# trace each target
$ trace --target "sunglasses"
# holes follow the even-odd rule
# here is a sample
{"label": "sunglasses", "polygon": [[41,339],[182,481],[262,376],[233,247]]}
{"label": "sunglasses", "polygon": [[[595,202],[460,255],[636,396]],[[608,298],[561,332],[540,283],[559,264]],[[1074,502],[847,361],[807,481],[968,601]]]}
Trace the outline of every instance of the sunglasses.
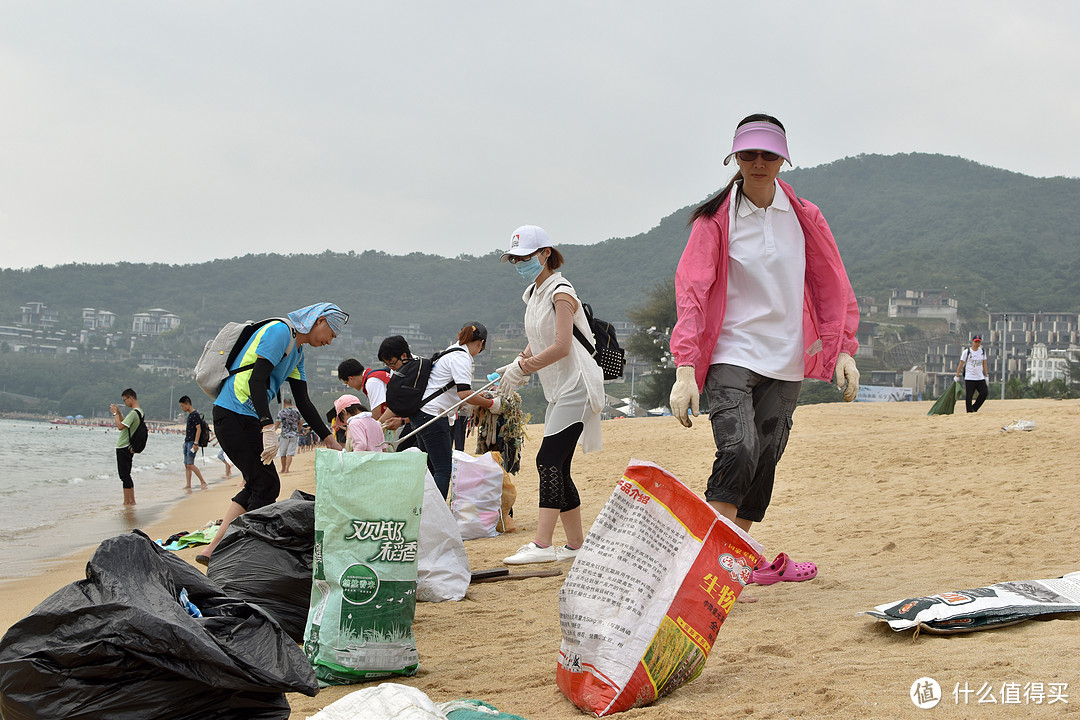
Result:
{"label": "sunglasses", "polygon": [[525,257],[512,256],[508,260],[509,263],[515,265],[521,262],[524,262],[529,260],[536,256],[541,250],[538,250]]}
{"label": "sunglasses", "polygon": [[737,158],[744,162],[754,162],[759,155],[765,162],[770,162],[778,160],[781,156],[775,153],[770,152],[747,150],[736,152]]}

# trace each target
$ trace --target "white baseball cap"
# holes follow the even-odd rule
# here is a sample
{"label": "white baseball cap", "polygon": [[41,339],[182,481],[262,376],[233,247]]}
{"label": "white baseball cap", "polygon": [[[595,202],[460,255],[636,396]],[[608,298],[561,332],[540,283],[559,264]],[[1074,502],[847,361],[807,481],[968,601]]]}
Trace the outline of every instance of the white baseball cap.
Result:
{"label": "white baseball cap", "polygon": [[510,249],[501,256],[501,261],[507,261],[511,256],[524,257],[532,254],[538,250],[553,246],[546,232],[538,226],[526,225],[515,230],[512,236]]}

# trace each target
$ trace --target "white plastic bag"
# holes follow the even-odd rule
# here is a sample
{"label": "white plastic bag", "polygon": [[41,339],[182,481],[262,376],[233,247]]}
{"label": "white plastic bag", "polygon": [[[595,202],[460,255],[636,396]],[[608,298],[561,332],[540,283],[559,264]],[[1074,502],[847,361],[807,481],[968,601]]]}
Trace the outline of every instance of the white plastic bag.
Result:
{"label": "white plastic bag", "polygon": [[394,720],[446,720],[446,716],[436,704],[422,691],[414,687],[391,683],[383,683],[375,687],[366,688],[352,692],[324,708],[313,716],[308,716],[307,720],[386,720],[390,717]]}
{"label": "white plastic bag", "polygon": [[417,600],[427,602],[458,601],[464,597],[471,581],[471,571],[459,528],[455,519],[429,472],[427,472],[422,512],[419,531],[418,554]]}
{"label": "white plastic bag", "polygon": [[464,452],[455,450],[453,456],[452,493],[450,506],[464,540],[497,536],[496,528],[500,517],[503,482],[503,470],[490,453],[477,457],[473,457]]}

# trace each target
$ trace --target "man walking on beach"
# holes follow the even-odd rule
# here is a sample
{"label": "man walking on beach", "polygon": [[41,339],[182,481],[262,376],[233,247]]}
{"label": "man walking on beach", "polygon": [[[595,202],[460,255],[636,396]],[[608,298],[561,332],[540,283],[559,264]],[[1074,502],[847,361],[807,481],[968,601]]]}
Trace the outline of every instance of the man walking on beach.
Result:
{"label": "man walking on beach", "polygon": [[121,431],[116,446],[116,457],[118,474],[122,482],[124,498],[123,506],[132,506],[136,504],[134,494],[134,487],[131,473],[133,461],[133,453],[130,448],[130,441],[131,433],[143,420],[136,392],[129,387],[122,392],[122,398],[124,405],[130,410],[126,416],[121,415],[117,404],[111,404],[110,409],[115,426]]}
{"label": "man walking on beach", "polygon": [[972,339],[971,347],[962,352],[960,361],[955,378],[958,383],[962,376],[965,382],[965,404],[967,413],[977,413],[988,396],[988,370],[985,350],[982,347],[981,334],[976,334]]}
{"label": "man walking on beach", "polygon": [[191,489],[191,478],[193,473],[198,477],[201,484],[201,488],[205,490],[209,487],[195,463],[195,458],[199,450],[202,430],[202,419],[200,414],[194,409],[189,396],[185,395],[179,399],[180,406],[184,412],[188,414],[186,425],[183,447],[186,482],[185,489]]}
{"label": "man walking on beach", "polygon": [[291,463],[297,451],[301,416],[299,412],[294,406],[291,398],[285,397],[283,409],[278,413],[275,428],[280,430],[280,439],[278,449],[278,455],[281,461],[281,471],[284,475],[290,471]]}

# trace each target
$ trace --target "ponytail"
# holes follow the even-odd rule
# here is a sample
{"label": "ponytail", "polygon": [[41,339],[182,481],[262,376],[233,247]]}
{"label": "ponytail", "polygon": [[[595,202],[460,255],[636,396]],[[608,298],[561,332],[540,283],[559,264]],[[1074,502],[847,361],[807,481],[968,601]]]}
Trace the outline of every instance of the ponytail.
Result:
{"label": "ponytail", "polygon": [[736,208],[743,197],[741,170],[736,173],[725,187],[716,195],[694,209],[688,219],[687,226],[692,226],[695,221],[702,218],[713,218],[734,187],[736,192],[735,201]]}
{"label": "ponytail", "polygon": [[488,333],[486,328],[481,322],[472,322],[463,326],[459,332],[457,339],[458,344],[465,345],[470,342],[481,340],[486,344]]}

